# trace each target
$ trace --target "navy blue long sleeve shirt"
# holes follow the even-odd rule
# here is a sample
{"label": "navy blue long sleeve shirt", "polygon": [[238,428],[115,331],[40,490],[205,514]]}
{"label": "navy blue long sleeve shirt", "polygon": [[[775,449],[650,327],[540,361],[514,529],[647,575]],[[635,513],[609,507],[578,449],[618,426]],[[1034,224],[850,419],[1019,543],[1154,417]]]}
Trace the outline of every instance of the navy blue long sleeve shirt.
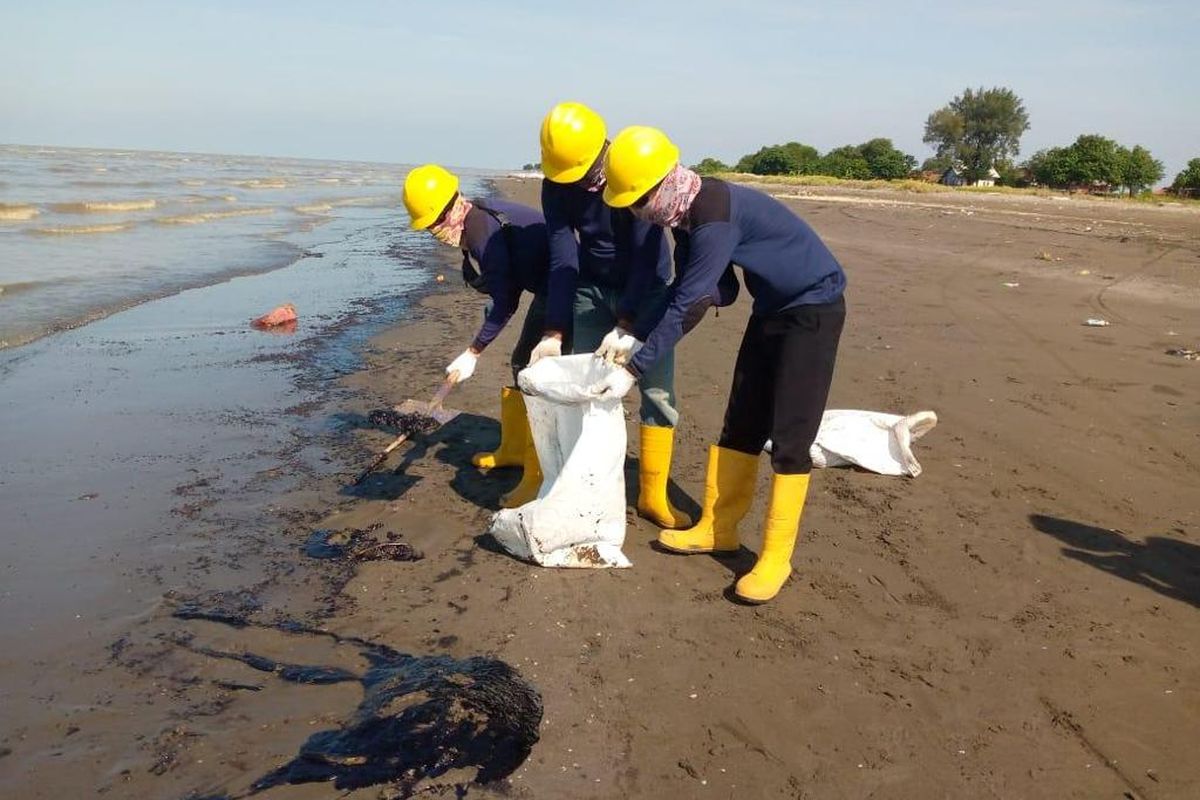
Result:
{"label": "navy blue long sleeve shirt", "polygon": [[550,251],[550,273],[548,289],[547,328],[564,332],[570,328],[576,286],[581,279],[599,286],[620,291],[617,317],[636,320],[642,300],[655,280],[670,283],[672,271],[669,248],[661,228],[640,220],[624,209],[614,209],[604,204],[601,192],[591,192],[576,184],[558,184],[547,179],[542,182],[542,208],[545,215]]}
{"label": "navy blue long sleeve shirt", "polygon": [[492,298],[492,306],[471,346],[480,352],[493,341],[516,311],[523,291],[538,295],[546,295],[549,266],[549,253],[544,216],[533,208],[503,200],[479,201],[488,208],[503,213],[510,224],[507,235],[498,220],[477,204],[467,213],[461,242],[465,275],[473,263],[480,278],[478,288]]}
{"label": "navy blue long sleeve shirt", "polygon": [[741,267],[746,288],[754,299],[752,313],[763,316],[799,306],[830,303],[842,296],[846,282],[842,267],[810,226],[776,199],[756,190],[706,177],[681,226],[674,229],[676,278],[667,310],[630,363],[630,369],[639,376],[674,346],[699,321],[708,307],[718,300],[718,284],[731,264]]}

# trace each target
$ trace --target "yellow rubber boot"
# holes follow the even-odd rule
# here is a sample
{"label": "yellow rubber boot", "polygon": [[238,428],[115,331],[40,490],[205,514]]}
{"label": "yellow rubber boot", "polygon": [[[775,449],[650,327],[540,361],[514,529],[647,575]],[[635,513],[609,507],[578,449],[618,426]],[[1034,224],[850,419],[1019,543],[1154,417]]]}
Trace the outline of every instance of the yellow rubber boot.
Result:
{"label": "yellow rubber boot", "polygon": [[780,475],[775,473],[772,481],[771,494],[765,521],[762,549],[754,568],[737,582],[734,593],[742,600],[753,603],[764,603],[775,597],[791,573],[791,560],[809,485],[809,474]]}
{"label": "yellow rubber boot", "polygon": [[672,529],[686,528],[692,524],[691,518],[674,507],[668,498],[667,491],[673,448],[674,428],[657,426],[641,425],[640,432],[639,494],[637,506],[639,515],[665,528]]}
{"label": "yellow rubber boot", "polygon": [[738,524],[748,511],[753,499],[759,457],[712,445],[709,454],[702,516],[694,527],[681,531],[661,530],[658,539],[659,544],[669,550],[681,553],[735,552],[739,547]]}
{"label": "yellow rubber boot", "polygon": [[472,458],[472,462],[476,467],[487,469],[522,465],[529,428],[525,404],[522,393],[518,389],[511,387],[506,387],[501,390],[501,443],[495,451],[477,453]]}
{"label": "yellow rubber boot", "polygon": [[501,497],[500,504],[502,508],[516,508],[535,499],[540,489],[543,477],[536,449],[530,436],[525,446],[524,459],[524,468],[521,481],[512,491]]}

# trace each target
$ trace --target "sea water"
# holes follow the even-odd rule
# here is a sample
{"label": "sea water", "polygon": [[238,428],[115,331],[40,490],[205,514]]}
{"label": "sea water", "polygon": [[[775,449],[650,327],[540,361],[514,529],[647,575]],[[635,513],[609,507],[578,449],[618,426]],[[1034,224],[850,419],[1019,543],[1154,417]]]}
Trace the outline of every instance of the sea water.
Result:
{"label": "sea water", "polygon": [[242,274],[266,271],[293,262],[304,253],[298,235],[346,217],[406,220],[399,200],[405,165],[218,155],[0,145],[0,348],[22,344],[50,332],[76,326],[141,301]]}

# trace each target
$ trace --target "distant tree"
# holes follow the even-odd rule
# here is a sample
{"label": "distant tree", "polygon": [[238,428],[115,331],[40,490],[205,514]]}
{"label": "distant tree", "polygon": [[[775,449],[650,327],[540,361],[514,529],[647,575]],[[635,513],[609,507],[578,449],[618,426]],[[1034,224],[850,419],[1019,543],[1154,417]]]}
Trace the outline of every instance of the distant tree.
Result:
{"label": "distant tree", "polygon": [[1073,152],[1073,171],[1069,183],[1081,185],[1105,184],[1111,186],[1116,186],[1122,184],[1122,155],[1120,146],[1113,140],[1096,134],[1080,135],[1070,148]]}
{"label": "distant tree", "polygon": [[818,150],[814,147],[793,141],[781,146],[796,165],[796,174],[815,174],[819,167],[821,158]]}
{"label": "distant tree", "polygon": [[1192,158],[1187,164],[1186,168],[1177,174],[1172,184],[1172,189],[1176,191],[1185,190],[1189,190],[1193,192],[1200,191],[1200,158]]}
{"label": "distant tree", "polygon": [[871,177],[879,179],[890,180],[907,177],[917,164],[915,158],[896,149],[890,139],[881,137],[873,139],[859,146],[858,150],[863,158],[867,163]]}
{"label": "distant tree", "polygon": [[1046,186],[1058,188],[1064,188],[1071,185],[1075,173],[1074,158],[1074,152],[1069,148],[1063,148],[1059,147],[1038,151],[1026,162],[1026,167],[1037,183]]}
{"label": "distant tree", "polygon": [[531,171],[540,170],[540,165],[532,163],[527,163],[522,166],[522,171]]}
{"label": "distant tree", "polygon": [[832,150],[821,159],[820,174],[843,178],[858,179],[870,179],[872,175],[870,165],[864,157],[859,146],[848,145]]}
{"label": "distant tree", "polygon": [[762,147],[756,153],[744,155],[734,167],[735,171],[764,175],[782,175],[811,174],[817,171],[820,160],[818,151],[813,147],[796,142],[790,142],[782,145],[773,145]]}
{"label": "distant tree", "polygon": [[702,175],[710,175],[722,172],[728,172],[731,168],[726,164],[716,158],[706,157],[690,169]]}
{"label": "distant tree", "polygon": [[793,153],[783,146],[779,145],[761,147],[756,153],[745,156],[738,162],[736,169],[740,172],[747,172],[760,175],[782,175],[795,174],[799,171],[800,165]]}
{"label": "distant tree", "polygon": [[753,173],[752,169],[755,157],[757,153],[753,154],[747,154],[741,157],[736,163],[733,168],[735,172],[744,173]]}
{"label": "distant tree", "polygon": [[944,107],[931,113],[926,121],[923,142],[934,146],[938,157],[948,157],[954,162],[963,163],[968,180],[976,180],[984,176],[996,162],[1014,158],[1018,154],[1021,135],[1029,129],[1029,118],[1022,101],[1011,89],[998,87],[987,89],[981,88],[976,91],[968,88]]}
{"label": "distant tree", "polygon": [[782,146],[775,145],[763,149],[754,159],[752,173],[763,175],[789,175],[798,173],[800,166],[794,155]]}
{"label": "distant tree", "polygon": [[1162,180],[1165,174],[1163,164],[1154,158],[1148,150],[1137,144],[1130,150],[1123,150],[1120,166],[1121,183],[1126,186],[1131,196],[1138,194]]}

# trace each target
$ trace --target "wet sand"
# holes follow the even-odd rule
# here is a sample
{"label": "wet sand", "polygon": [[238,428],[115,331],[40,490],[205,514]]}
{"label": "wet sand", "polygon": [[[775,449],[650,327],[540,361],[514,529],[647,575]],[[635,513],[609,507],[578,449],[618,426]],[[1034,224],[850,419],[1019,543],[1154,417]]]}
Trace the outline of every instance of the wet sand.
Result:
{"label": "wet sand", "polygon": [[[208,567],[188,565],[187,590],[244,588],[255,620],[298,619],[417,655],[492,656],[516,667],[542,694],[541,740],[505,785],[469,788],[467,797],[909,797],[1191,797],[1200,781],[1194,743],[1200,739],[1200,552],[1196,487],[1200,478],[1200,364],[1164,353],[1200,344],[1200,218],[1194,212],[961,196],[952,198],[826,191],[787,200],[830,244],[850,275],[849,313],[830,407],[938,412],[940,425],[916,446],[926,472],[914,481],[833,469],[815,474],[791,581],[774,603],[756,608],[734,605],[723,594],[758,549],[763,491],[743,526],[745,551],[736,559],[670,556],[652,550],[653,527],[631,514],[625,549],[635,567],[618,572],[540,570],[498,553],[481,533],[516,474],[481,474],[468,458],[496,441],[497,400],[518,326],[511,326],[445,404],[465,412],[450,425],[407,446],[358,490],[346,491],[343,480],[390,437],[348,424],[328,438],[330,471],[303,475],[291,491],[272,487],[260,500],[280,521],[276,536],[214,538]],[[108,660],[78,659],[79,682],[69,698],[31,694],[45,716],[0,739],[0,788],[7,797],[62,797],[102,790],[117,798],[236,793],[293,757],[310,733],[347,721],[363,694],[355,685],[303,686],[196,652],[195,646],[261,653],[282,661],[362,668],[361,660],[317,637],[173,618],[166,600],[109,643]],[[368,352],[369,369],[342,380],[341,406],[314,413],[354,421],[380,405],[433,394],[445,363],[471,339],[483,304],[449,273],[416,320],[380,335]],[[679,347],[677,376],[682,412],[674,471],[679,503],[694,509],[702,487],[705,450],[719,430],[734,354],[750,305],[743,301],[700,325]],[[303,559],[298,550],[314,528],[363,528],[378,521],[425,553],[422,561],[348,564]],[[328,785],[271,788],[263,797],[329,798]],[[471,776],[459,770],[423,785],[435,797]],[[504,192],[536,205],[537,182],[509,181]],[[636,414],[627,475],[636,475]],[[1106,317],[1110,327],[1085,328],[1088,317]],[[379,786],[346,795],[375,798]],[[197,518],[220,513],[220,499]]]}

